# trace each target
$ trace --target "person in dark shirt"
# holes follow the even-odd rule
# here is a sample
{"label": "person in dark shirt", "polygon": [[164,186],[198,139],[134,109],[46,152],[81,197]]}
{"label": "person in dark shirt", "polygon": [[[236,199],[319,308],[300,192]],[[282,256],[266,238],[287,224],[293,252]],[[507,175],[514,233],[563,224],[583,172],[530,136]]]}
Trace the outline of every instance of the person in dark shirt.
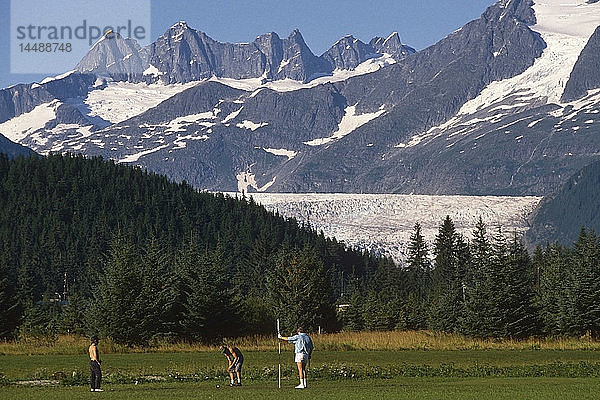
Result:
{"label": "person in dark shirt", "polygon": [[[241,379],[242,367],[244,360],[243,354],[240,349],[232,345],[230,346],[220,346],[220,349],[227,359],[228,361],[228,366],[227,370],[230,376],[230,386],[241,386],[242,384]],[[235,382],[234,373],[237,378],[237,382]]]}

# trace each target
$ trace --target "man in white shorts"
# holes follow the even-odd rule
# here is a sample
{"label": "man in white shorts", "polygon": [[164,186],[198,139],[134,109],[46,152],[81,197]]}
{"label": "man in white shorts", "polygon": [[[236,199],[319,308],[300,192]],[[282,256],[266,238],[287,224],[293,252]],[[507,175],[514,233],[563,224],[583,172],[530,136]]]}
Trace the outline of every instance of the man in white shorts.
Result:
{"label": "man in white shorts", "polygon": [[297,335],[289,337],[284,337],[278,334],[278,338],[295,344],[295,361],[298,367],[300,384],[294,388],[300,389],[304,389],[307,387],[306,366],[311,357],[314,346],[310,337],[304,332],[303,328],[299,327],[297,330]]}

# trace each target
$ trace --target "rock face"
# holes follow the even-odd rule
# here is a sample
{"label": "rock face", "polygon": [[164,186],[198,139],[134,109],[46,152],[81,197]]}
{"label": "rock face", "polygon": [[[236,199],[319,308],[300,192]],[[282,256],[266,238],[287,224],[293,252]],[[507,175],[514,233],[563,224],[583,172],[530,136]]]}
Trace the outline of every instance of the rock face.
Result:
{"label": "rock face", "polygon": [[346,36],[338,41],[328,50],[321,57],[329,62],[333,69],[348,70],[353,69],[366,60],[378,57],[383,54],[390,56],[397,62],[416,52],[414,49],[401,43],[398,33],[394,32],[387,38],[376,37],[366,44],[350,35]]}
{"label": "rock face", "polygon": [[558,243],[564,245],[570,245],[576,241],[582,227],[598,232],[600,228],[600,216],[597,212],[600,206],[600,162],[595,162],[578,171],[566,181],[558,191],[540,203],[529,220],[530,228],[525,237],[530,246],[533,247],[538,244],[543,246],[548,243]]}
{"label": "rock face", "polygon": [[400,38],[398,32],[394,32],[386,38],[378,37],[373,38],[368,44],[374,49],[376,53],[386,53],[391,55],[395,60],[400,60],[411,54],[412,54],[416,51],[412,47],[405,45],[401,43]]}
{"label": "rock face", "polygon": [[96,42],[88,52],[76,66],[75,70],[85,74],[94,74],[104,76],[113,76],[122,79],[133,78],[142,76],[147,67],[148,61],[148,53],[140,47],[134,39],[126,39],[116,32],[106,32],[98,42]]}
{"label": "rock face", "polygon": [[[380,45],[367,45],[357,40],[344,38],[337,42],[329,51],[318,57],[312,53],[298,30],[294,30],[287,38],[283,39],[273,32],[259,36],[251,43],[239,43],[235,44],[218,42],[202,32],[192,29],[183,20],[175,24],[154,42],[141,49],[134,40],[126,39],[115,33],[107,34],[92,47],[89,52],[76,67],[77,72],[91,73],[119,80],[173,83],[184,83],[207,78],[213,76],[236,79],[257,78],[261,77],[267,80],[291,79],[306,82],[319,76],[331,74],[334,69],[352,69],[368,59],[379,57],[386,52],[398,61],[415,51],[411,48],[401,44],[397,34],[391,36]],[[345,50],[346,45],[353,46],[351,51]]]}
{"label": "rock face", "polygon": [[19,115],[32,111],[36,106],[56,99],[63,100],[85,96],[93,85],[97,78],[93,75],[72,73],[60,79],[53,80],[40,84],[21,84],[13,86],[9,88],[0,90],[0,123],[4,122]]}
{"label": "rock face", "polygon": [[600,25],[589,40],[584,49],[581,53],[572,71],[561,100],[566,102],[575,100],[585,96],[588,90],[600,88]]}

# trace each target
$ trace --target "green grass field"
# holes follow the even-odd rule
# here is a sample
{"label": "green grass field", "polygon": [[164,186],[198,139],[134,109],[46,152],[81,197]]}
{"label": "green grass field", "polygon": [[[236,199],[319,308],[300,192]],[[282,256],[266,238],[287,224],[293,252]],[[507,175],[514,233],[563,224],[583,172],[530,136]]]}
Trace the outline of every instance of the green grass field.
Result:
{"label": "green grass field", "polygon": [[307,390],[294,390],[290,381],[281,389],[276,389],[276,382],[250,382],[242,387],[224,387],[216,388],[214,383],[167,383],[136,385],[106,385],[104,393],[90,393],[86,387],[19,387],[13,386],[0,388],[0,399],[16,399],[71,400],[97,398],[142,400],[155,399],[175,400],[182,399],[275,399],[279,400],[296,399],[426,399],[475,399],[479,400],[496,399],[512,400],[517,399],[597,399],[600,391],[600,384],[597,379],[561,378],[451,379],[402,378],[387,381],[373,380],[343,382],[337,381],[313,381]]}
{"label": "green grass field", "polygon": [[[408,350],[404,351],[316,351],[309,371],[310,399],[371,399],[383,396],[390,399],[541,399],[559,398],[596,399],[600,390],[600,352],[592,350]],[[292,388],[297,384],[291,349],[287,349],[282,358],[284,376],[281,389],[277,389],[277,353],[273,351],[245,351],[244,387],[227,387],[224,356],[215,351],[164,353],[123,353],[103,355],[104,393],[90,393],[87,384],[87,355],[34,355],[18,354],[0,355],[0,368],[5,386],[0,387],[0,399],[88,399],[94,396],[113,399],[258,399],[305,399],[308,393]]]}
{"label": "green grass field", "polygon": [[129,400],[180,399],[326,399],[545,399],[597,399],[600,391],[600,346],[596,342],[585,339],[513,342],[475,341],[452,335],[433,335],[426,332],[390,332],[329,335],[315,338],[317,345],[309,370],[309,387],[306,391],[296,390],[297,373],[290,344],[285,346],[281,358],[283,371],[282,388],[277,390],[277,372],[278,356],[273,338],[248,338],[236,341],[245,353],[244,386],[229,388],[225,370],[226,359],[213,347],[179,344],[145,348],[127,348],[105,341],[100,344],[103,362],[103,393],[90,393],[88,388],[87,339],[75,337],[59,337],[54,342],[26,341],[0,343],[0,400],[43,399],[88,399],[94,397]]}

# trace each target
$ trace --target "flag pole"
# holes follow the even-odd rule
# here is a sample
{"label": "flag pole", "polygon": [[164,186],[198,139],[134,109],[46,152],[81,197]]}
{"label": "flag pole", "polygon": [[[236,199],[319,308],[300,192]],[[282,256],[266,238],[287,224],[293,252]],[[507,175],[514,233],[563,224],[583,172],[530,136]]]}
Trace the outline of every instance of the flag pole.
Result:
{"label": "flag pole", "polygon": [[278,388],[281,388],[281,340],[279,339],[280,333],[280,321],[278,317],[277,319],[277,324],[278,344]]}

